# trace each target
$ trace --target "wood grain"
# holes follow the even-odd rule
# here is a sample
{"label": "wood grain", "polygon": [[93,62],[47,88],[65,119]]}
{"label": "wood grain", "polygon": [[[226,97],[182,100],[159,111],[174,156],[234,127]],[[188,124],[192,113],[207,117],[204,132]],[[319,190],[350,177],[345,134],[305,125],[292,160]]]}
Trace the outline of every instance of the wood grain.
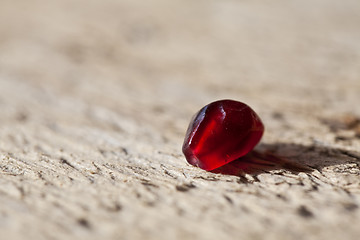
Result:
{"label": "wood grain", "polygon": [[[360,2],[355,0],[337,1],[244,1],[224,0],[195,1],[65,0],[1,0],[0,8],[0,239],[284,239],[358,239],[360,216],[360,140],[357,127],[349,127],[348,119],[360,122],[360,79]],[[312,167],[314,171],[295,173],[282,168],[267,170],[254,174],[227,174],[207,172],[187,164],[181,152],[183,136],[192,115],[203,106],[212,101],[227,98],[246,102],[260,115],[266,127],[266,134],[257,149],[261,152],[270,151],[291,161]]]}

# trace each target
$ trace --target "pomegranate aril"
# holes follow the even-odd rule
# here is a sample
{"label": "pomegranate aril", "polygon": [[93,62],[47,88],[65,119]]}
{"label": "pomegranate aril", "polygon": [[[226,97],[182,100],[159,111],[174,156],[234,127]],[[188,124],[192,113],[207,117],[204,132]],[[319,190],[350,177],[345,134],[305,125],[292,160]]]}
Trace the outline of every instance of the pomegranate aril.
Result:
{"label": "pomegranate aril", "polygon": [[264,127],[258,115],[247,105],[241,102],[230,100],[221,100],[211,103],[204,107],[193,117],[186,134],[182,150],[188,162],[205,170],[212,170],[245,155],[251,151],[260,140],[264,131]]}

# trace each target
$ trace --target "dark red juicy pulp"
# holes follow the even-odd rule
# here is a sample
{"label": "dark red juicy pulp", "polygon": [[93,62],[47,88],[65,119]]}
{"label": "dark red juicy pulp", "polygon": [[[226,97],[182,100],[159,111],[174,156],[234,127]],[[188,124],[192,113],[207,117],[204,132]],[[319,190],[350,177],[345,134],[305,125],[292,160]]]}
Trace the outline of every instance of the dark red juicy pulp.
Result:
{"label": "dark red juicy pulp", "polygon": [[182,150],[188,162],[193,165],[209,171],[222,166],[249,153],[256,145],[260,140],[264,131],[264,127],[258,115],[247,105],[241,102],[230,100],[222,100],[211,103],[204,107],[193,117],[186,134]]}

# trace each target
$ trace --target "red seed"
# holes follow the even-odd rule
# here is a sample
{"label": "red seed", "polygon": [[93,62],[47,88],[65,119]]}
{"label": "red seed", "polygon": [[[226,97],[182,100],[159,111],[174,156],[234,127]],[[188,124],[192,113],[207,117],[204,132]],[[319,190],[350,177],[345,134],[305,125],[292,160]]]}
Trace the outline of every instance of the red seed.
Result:
{"label": "red seed", "polygon": [[188,162],[205,170],[212,170],[222,166],[245,155],[251,151],[260,140],[264,131],[264,127],[258,115],[247,105],[241,102],[230,100],[221,100],[209,104],[201,109],[193,118],[188,128],[185,138],[182,150]]}

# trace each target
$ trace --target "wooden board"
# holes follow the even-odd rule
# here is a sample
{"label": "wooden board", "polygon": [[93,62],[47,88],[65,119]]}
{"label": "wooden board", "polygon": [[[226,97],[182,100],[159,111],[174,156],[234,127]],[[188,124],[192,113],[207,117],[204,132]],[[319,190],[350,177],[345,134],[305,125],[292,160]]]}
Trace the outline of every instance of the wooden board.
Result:
{"label": "wooden board", "polygon": [[[1,0],[0,8],[0,239],[308,239],[358,239],[360,216],[360,106],[360,1],[299,1],[206,1],[58,0],[25,0],[21,1]],[[257,151],[271,151],[294,162],[312,167],[314,171],[296,173],[280,168],[253,174],[230,175],[207,172],[189,165],[181,152],[182,141],[191,116],[210,101],[227,98],[246,102],[260,115],[266,127],[266,133]]]}

